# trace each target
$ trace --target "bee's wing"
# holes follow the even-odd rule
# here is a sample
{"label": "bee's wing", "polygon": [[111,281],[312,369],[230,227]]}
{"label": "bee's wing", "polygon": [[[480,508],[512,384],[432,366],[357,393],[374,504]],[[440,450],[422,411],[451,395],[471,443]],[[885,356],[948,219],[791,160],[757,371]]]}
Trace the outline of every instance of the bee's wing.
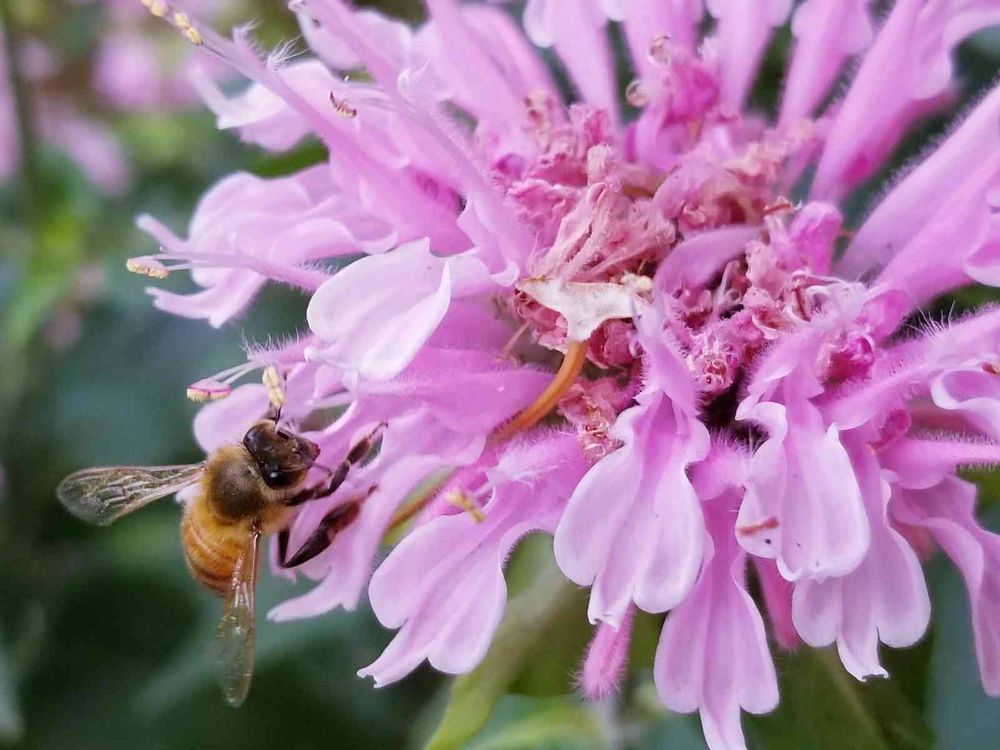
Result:
{"label": "bee's wing", "polygon": [[204,470],[204,463],[187,465],[148,467],[136,467],[132,466],[92,468],[77,472],[69,476],[60,483],[56,491],[58,498],[68,510],[81,519],[100,525],[107,525],[123,515],[138,509],[155,500],[173,494],[198,480]]}
{"label": "bee's wing", "polygon": [[219,678],[225,700],[233,707],[240,707],[249,691],[253,668],[255,625],[254,601],[257,578],[258,560],[261,532],[255,527],[248,535],[236,565],[217,634]]}

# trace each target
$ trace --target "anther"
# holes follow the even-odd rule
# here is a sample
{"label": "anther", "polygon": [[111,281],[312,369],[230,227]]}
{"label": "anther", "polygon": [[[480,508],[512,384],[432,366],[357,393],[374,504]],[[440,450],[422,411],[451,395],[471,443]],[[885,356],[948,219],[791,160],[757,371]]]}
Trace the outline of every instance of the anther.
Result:
{"label": "anther", "polygon": [[486,520],[486,516],[481,507],[468,494],[458,487],[453,487],[446,491],[442,496],[445,501],[461,509],[469,514],[476,523],[480,523]]}
{"label": "anther", "polygon": [[151,277],[157,279],[164,279],[168,277],[169,273],[169,269],[162,263],[153,257],[147,256],[129,258],[126,262],[126,268],[130,272]]}
{"label": "anther", "polygon": [[269,366],[264,369],[262,376],[262,381],[266,388],[270,405],[279,410],[285,403],[285,394],[282,383],[282,379],[274,366]]}
{"label": "anther", "polygon": [[158,18],[164,18],[168,12],[168,6],[161,0],[141,0],[142,4],[147,8],[152,15]]}
{"label": "anther", "polygon": [[193,25],[188,15],[178,11],[173,14],[172,22],[192,44],[199,46],[203,45],[204,41],[202,35]]}
{"label": "anther", "polygon": [[197,402],[204,402],[210,400],[218,400],[226,397],[231,393],[232,388],[229,384],[213,379],[202,379],[188,386],[186,393],[188,399]]}
{"label": "anther", "polygon": [[651,292],[653,288],[653,281],[651,277],[631,273],[627,273],[622,276],[621,282],[623,286],[637,294],[643,294]]}

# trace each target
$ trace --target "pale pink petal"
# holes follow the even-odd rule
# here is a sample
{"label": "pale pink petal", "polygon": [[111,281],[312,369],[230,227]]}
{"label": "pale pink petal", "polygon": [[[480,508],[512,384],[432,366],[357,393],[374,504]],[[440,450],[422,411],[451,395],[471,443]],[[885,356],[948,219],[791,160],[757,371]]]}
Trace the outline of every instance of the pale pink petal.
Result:
{"label": "pale pink petal", "polygon": [[752,558],[759,582],[773,636],[780,647],[791,650],[800,645],[800,639],[794,625],[792,615],[792,603],[793,585],[782,577],[774,561],[759,557]]}
{"label": "pale pink petal", "polygon": [[[407,24],[370,9],[360,9],[350,14],[358,28],[371,43],[379,49],[381,53],[401,67],[413,62],[413,33]],[[298,13],[298,18],[303,37],[311,49],[335,70],[348,71],[363,67],[364,63],[349,44],[314,19],[307,9]]]}
{"label": "pale pink petal", "polygon": [[755,713],[765,713],[774,709],[778,701],[777,679],[768,648],[763,619],[745,588],[746,557],[733,538],[729,505],[737,499],[731,493],[708,512],[709,537],[706,542],[706,561],[697,583],[689,596],[667,617],[654,661],[654,677],[661,699],[672,710],[683,712],[699,709],[706,741],[711,750],[739,750],[746,747],[740,724],[740,708]]}
{"label": "pale pink petal", "polygon": [[[161,223],[148,216],[138,217],[137,226],[156,237],[168,259],[189,265],[193,280],[205,290],[192,294],[178,294],[159,289],[150,290],[159,308],[187,317],[206,318],[216,328],[241,311],[269,279],[310,289],[327,278],[324,273],[299,266],[314,260],[368,251],[382,252],[394,238],[387,228],[361,216],[342,198],[322,166],[291,177],[266,179],[240,172],[224,178],[205,194],[194,212],[187,239],[182,241]],[[344,223],[354,220],[354,228]]]}
{"label": "pale pink petal", "polygon": [[316,291],[310,302],[307,317],[311,330],[329,345],[312,355],[367,379],[386,380],[401,372],[419,351],[445,315],[452,297],[452,270],[445,259],[432,256],[427,241],[417,241],[401,247],[388,254],[361,259],[343,269]]}
{"label": "pale pink petal", "polygon": [[234,389],[230,395],[223,399],[209,404],[200,409],[195,417],[193,428],[196,440],[205,452],[209,453],[225,445],[240,442],[250,426],[266,412],[268,405],[266,388],[260,384],[249,384]]}
{"label": "pale pink petal", "polygon": [[929,489],[902,493],[896,507],[899,517],[907,523],[915,523],[925,527],[961,572],[969,594],[977,655],[983,687],[990,696],[1000,696],[1000,537],[980,527],[974,516],[976,485],[952,477]]}
{"label": "pale pink petal", "polygon": [[[630,602],[648,611],[665,611],[683,599],[693,582],[701,562],[701,512],[697,498],[684,471],[687,465],[704,455],[700,436],[685,435],[687,425],[678,424],[673,405],[661,395],[649,395],[615,428],[626,445],[598,462],[578,485],[561,520],[555,538],[556,559],[567,576],[581,585],[593,584],[589,613],[591,620],[620,625]],[[609,507],[608,497],[621,498]]]}
{"label": "pale pink petal", "polygon": [[[493,352],[434,347],[428,344],[398,376],[388,381],[362,381],[352,391],[357,397],[377,400],[381,408],[405,410],[417,403],[431,408],[439,424],[457,432],[485,434],[529,404],[542,392],[551,379],[551,374],[529,367],[499,362]],[[477,409],[471,413],[468,407],[471,402],[477,404]]]}
{"label": "pale pink petal", "polygon": [[946,371],[937,376],[931,384],[930,393],[935,405],[943,409],[959,412],[980,429],[996,439],[1000,439],[1000,376],[982,367],[966,367]]}
{"label": "pale pink petal", "polygon": [[825,646],[835,641],[845,668],[858,679],[887,675],[878,658],[878,642],[897,647],[912,645],[924,634],[930,617],[930,603],[919,561],[907,541],[890,526],[886,510],[890,492],[889,484],[881,478],[878,463],[866,444],[852,448],[853,469],[860,478],[872,536],[868,554],[857,569],[842,577],[826,580],[806,580],[797,582],[793,598],[793,618],[799,634],[810,645]]}
{"label": "pale pink petal", "polygon": [[384,625],[402,628],[381,657],[358,674],[374,677],[378,687],[399,679],[426,658],[439,670],[455,674],[471,670],[485,654],[503,612],[507,592],[501,569],[515,543],[526,534],[536,530],[552,531],[563,504],[583,467],[573,440],[568,435],[554,435],[548,442],[536,445],[534,451],[560,463],[558,470],[546,473],[541,480],[497,479],[492,498],[483,509],[485,519],[479,522],[464,513],[431,519],[409,536],[392,552],[373,577],[369,591],[374,611]]}
{"label": "pale pink petal", "polygon": [[[476,116],[478,120],[498,129],[515,126],[524,111],[523,99],[533,92],[527,88],[517,86],[502,65],[503,58],[490,54],[489,40],[481,37],[467,19],[467,15],[454,0],[427,0],[430,22],[429,30],[433,32],[435,43],[431,53],[442,79],[449,82],[456,93],[455,102]],[[488,90],[489,96],[481,95]]]}
{"label": "pale pink petal", "polygon": [[[581,585],[590,585],[596,578],[605,564],[620,528],[628,522],[629,510],[625,502],[607,503],[607,497],[632,498],[639,484],[638,470],[642,463],[635,448],[626,445],[604,458],[587,473],[577,487],[557,530],[554,543],[556,559],[565,575],[571,580]],[[626,423],[636,416],[627,414],[620,418]]]}
{"label": "pale pink petal", "polygon": [[667,290],[685,287],[696,287],[705,283],[729,261],[744,252],[746,244],[759,235],[759,228],[745,226],[733,226],[706,231],[687,238],[675,246],[657,270],[656,279],[657,285]]}
{"label": "pale pink petal", "polygon": [[903,437],[892,441],[879,450],[879,461],[883,468],[893,472],[901,483],[912,489],[925,489],[936,485],[962,468],[991,468],[1000,462],[1000,446],[997,442],[971,438],[964,439],[944,436],[932,438]]}
{"label": "pale pink petal", "polygon": [[775,559],[783,576],[790,580],[844,575],[859,565],[869,547],[869,527],[854,472],[835,425],[824,427],[819,411],[809,403],[795,401],[784,407],[766,401],[740,417],[757,421],[770,435],[751,458],[746,494],[737,519],[737,535],[742,546],[752,554]]}

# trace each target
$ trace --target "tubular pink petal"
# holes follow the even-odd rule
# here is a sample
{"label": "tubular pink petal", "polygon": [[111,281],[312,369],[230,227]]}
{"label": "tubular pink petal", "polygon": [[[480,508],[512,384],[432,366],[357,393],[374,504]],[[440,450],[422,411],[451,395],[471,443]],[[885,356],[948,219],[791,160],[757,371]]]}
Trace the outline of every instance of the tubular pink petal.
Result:
{"label": "tubular pink petal", "polygon": [[976,485],[951,477],[928,489],[901,492],[898,498],[894,498],[896,515],[904,522],[921,526],[927,530],[961,572],[967,588],[971,606],[977,659],[984,689],[990,696],[1000,696],[1000,537],[978,526],[974,516]]}
{"label": "tubular pink petal", "polygon": [[792,605],[793,585],[784,579],[774,562],[761,557],[754,557],[753,560],[773,635],[778,645],[783,649],[790,650],[800,645],[801,640],[795,628],[792,615]]}
{"label": "tubular pink petal", "polygon": [[524,24],[528,35],[535,44],[542,47],[553,47],[568,71],[583,99],[604,109],[614,122],[619,118],[612,57],[605,27],[607,18],[594,0],[529,0],[524,10]]}
{"label": "tubular pink petal", "polygon": [[634,611],[631,607],[619,627],[615,628],[605,623],[600,624],[588,648],[579,677],[580,687],[585,697],[593,702],[603,700],[615,694],[618,690],[627,661]]}
{"label": "tubular pink petal", "polygon": [[649,76],[655,68],[650,60],[650,48],[656,38],[666,36],[674,43],[692,51],[697,45],[696,31],[704,12],[703,0],[625,0],[623,4],[624,10],[624,26],[632,57],[633,65],[640,76]]}
{"label": "tubular pink petal", "polygon": [[565,435],[555,435],[536,445],[534,456],[520,471],[536,471],[530,461],[555,461],[560,470],[549,473],[537,482],[515,475],[505,478],[496,477],[492,498],[484,508],[485,520],[479,523],[465,513],[435,518],[422,525],[392,552],[373,577],[369,591],[374,611],[384,625],[401,626],[399,633],[379,659],[358,673],[362,676],[372,676],[380,686],[400,678],[426,658],[437,668],[448,673],[468,672],[481,660],[502,615],[507,591],[501,570],[513,546],[526,534],[540,530],[551,532],[570,490],[582,471],[574,442]]}
{"label": "tubular pink petal", "polygon": [[984,433],[996,439],[1000,439],[1000,377],[990,369],[995,366],[989,361],[977,367],[973,366],[946,370],[937,376],[930,385],[930,395],[935,405],[942,409],[958,412]]}
{"label": "tubular pink petal", "polygon": [[943,438],[935,439],[902,438],[893,442],[879,451],[879,464],[903,478],[908,488],[923,489],[936,485],[947,477],[955,474],[959,468],[988,467],[1000,464],[1000,445],[990,442]]}
{"label": "tubular pink petal", "polygon": [[786,125],[798,119],[810,117],[825,97],[848,58],[865,52],[873,37],[873,29],[869,10],[870,0],[808,0],[797,7],[792,18],[792,32],[797,40],[787,75],[779,119],[780,124]]}
{"label": "tubular pink petal", "polygon": [[[942,202],[926,225],[903,247],[897,252],[875,280],[881,287],[903,289],[909,296],[914,308],[921,306],[936,296],[969,280],[969,262],[978,251],[1000,241],[1000,222],[993,216],[997,207],[990,205],[1000,187],[1000,151],[993,153],[966,177],[962,185]],[[978,275],[998,272],[984,262]],[[941,247],[950,248],[946,259],[941,258]]]}
{"label": "tubular pink petal", "polygon": [[840,198],[845,191],[869,176],[889,154],[904,131],[915,118],[926,113],[945,92],[950,80],[950,57],[952,49],[963,39],[978,29],[1000,21],[1000,10],[992,3],[961,0],[898,0],[862,63],[835,118],[820,159],[811,196],[826,199]]}
{"label": "tubular pink petal", "polygon": [[[460,93],[458,100],[476,114],[479,119],[498,126],[515,119],[523,110],[522,100],[531,91],[515,89],[504,75],[496,59],[487,54],[488,49],[468,24],[464,14],[454,0],[426,0],[433,30],[441,38],[438,54]],[[480,96],[484,90],[489,92],[489,96]]]}
{"label": "tubular pink petal", "polygon": [[957,186],[1000,149],[1000,136],[996,124],[1000,116],[1000,85],[996,87],[975,107],[947,139],[891,189],[861,226],[841,260],[837,264],[838,272],[846,276],[857,276],[884,265],[931,221],[935,213],[927,209],[941,202],[941,185]]}
{"label": "tubular pink petal", "polygon": [[748,242],[758,236],[760,229],[743,225],[710,230],[686,239],[673,248],[670,254],[657,270],[656,283],[662,288],[687,287],[695,287],[703,285],[729,261],[743,253]]}
{"label": "tubular pink petal", "polygon": [[735,542],[727,516],[737,498],[731,493],[720,498],[706,511],[708,527],[705,562],[697,583],[689,596],[667,617],[654,661],[654,679],[661,699],[672,710],[684,712],[700,709],[706,740],[711,750],[734,750],[745,747],[740,721],[740,708],[755,713],[767,713],[778,704],[776,673],[768,649],[763,620],[745,586],[744,572],[746,556]]}
{"label": "tubular pink petal", "polygon": [[799,634],[809,645],[826,646],[835,640],[845,668],[859,680],[888,675],[878,660],[878,641],[897,647],[912,645],[924,634],[930,617],[930,603],[919,561],[910,546],[889,524],[887,505],[891,491],[888,483],[880,477],[879,464],[866,446],[851,446],[852,463],[859,476],[872,533],[871,545],[863,561],[857,569],[840,578],[828,580],[805,580],[797,583],[793,597],[793,618]]}
{"label": "tubular pink petal", "polygon": [[716,36],[719,48],[722,104],[736,112],[742,108],[753,84],[756,73],[773,28],[783,24],[791,8],[791,0],[764,0],[759,4],[742,2],[738,0],[707,0],[708,11],[718,20]]}

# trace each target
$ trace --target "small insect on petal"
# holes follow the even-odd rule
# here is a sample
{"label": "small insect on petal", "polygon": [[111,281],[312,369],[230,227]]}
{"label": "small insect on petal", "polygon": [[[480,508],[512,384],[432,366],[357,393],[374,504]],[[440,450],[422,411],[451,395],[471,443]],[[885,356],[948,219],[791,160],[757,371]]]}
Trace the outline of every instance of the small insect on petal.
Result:
{"label": "small insect on petal", "polygon": [[331,103],[335,111],[342,117],[346,119],[352,119],[358,117],[358,110],[355,108],[349,105],[345,99],[338,98],[333,92],[330,92],[329,97]]}
{"label": "small insect on petal", "polygon": [[127,259],[126,264],[127,270],[136,274],[148,276],[152,278],[161,279],[167,278],[169,274],[169,269],[162,263],[151,256],[141,256]]}
{"label": "small insect on petal", "polygon": [[210,379],[202,379],[188,386],[186,393],[188,399],[197,402],[202,402],[210,400],[218,400],[224,398],[230,394],[232,390],[231,386],[216,380]]}

